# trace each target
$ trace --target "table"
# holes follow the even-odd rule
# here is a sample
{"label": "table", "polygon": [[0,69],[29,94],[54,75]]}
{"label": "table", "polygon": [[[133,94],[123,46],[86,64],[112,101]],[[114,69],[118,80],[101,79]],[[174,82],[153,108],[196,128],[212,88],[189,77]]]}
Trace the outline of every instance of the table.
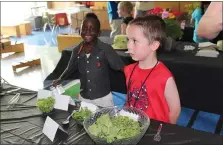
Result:
{"label": "table", "polygon": [[83,11],[89,11],[89,8],[83,7],[85,6],[77,5],[72,6],[74,7],[70,7],[62,9],[48,9],[47,12],[52,15],[54,15],[60,13],[68,13],[66,14],[70,15],[74,13],[77,13]]}
{"label": "table", "polygon": [[24,21],[26,22],[22,22],[19,26],[21,36],[22,35],[31,35],[32,33],[31,23],[28,21]]}
{"label": "table", "polygon": [[2,25],[1,28],[1,34],[3,35],[14,36],[19,38],[20,37],[22,36],[20,35],[31,35],[32,32],[31,27],[31,23],[29,21],[25,21],[23,22],[14,24]]}
{"label": "table", "polygon": [[13,25],[7,25],[3,26],[2,24],[1,29],[1,34],[3,35],[14,36],[19,38],[20,37],[21,37],[20,31],[19,24],[15,24]]}
{"label": "table", "polygon": [[[46,118],[35,106],[36,100],[36,92],[31,92],[34,94],[26,95],[23,94],[18,102],[23,108],[16,106],[10,110],[6,110],[7,102],[14,96],[10,95],[5,95],[0,97],[1,105],[1,144],[30,144],[34,143],[45,144],[51,144],[52,142],[42,133],[42,129]],[[213,134],[194,130],[192,129],[169,124],[163,123],[163,128],[161,132],[161,136],[162,138],[160,142],[153,141],[153,138],[157,131],[158,126],[161,122],[153,120],[152,119],[149,128],[144,136],[138,144],[139,145],[152,144],[150,145],[169,144],[188,144],[215,144],[221,145],[223,142],[223,136]],[[66,144],[74,144],[94,145],[94,143],[84,130],[82,126],[77,125],[73,119],[70,120],[69,128],[61,126],[61,122],[65,120],[69,115],[72,111],[73,107],[69,106],[68,112],[64,111],[56,110],[51,114],[49,116],[59,124],[64,130],[68,132],[68,137],[63,139]],[[3,89],[11,89],[17,87],[7,84],[3,85]],[[55,139],[53,144],[61,143],[61,140]],[[29,90],[22,89],[21,94]]]}
{"label": "table", "polygon": [[[223,100],[222,96],[223,92],[222,86],[223,82],[223,52],[216,58],[199,57],[195,56],[196,51],[185,52],[181,52],[185,45],[193,45],[194,47],[198,47],[198,44],[194,43],[177,41],[173,46],[178,51],[166,53],[164,53],[159,56],[159,60],[163,62],[170,70],[174,75],[179,92],[182,105],[186,107],[200,110],[219,114],[223,114],[223,106],[222,104]],[[62,51],[62,55],[60,60],[57,65],[54,71],[45,79],[44,84],[46,86],[52,83],[52,80],[58,78],[63,71],[65,69],[71,55],[71,49],[67,48]],[[111,91],[118,92],[126,94],[126,90],[125,77],[123,73],[110,70],[111,82]],[[126,65],[130,64],[134,62],[129,55],[124,53],[124,51],[117,51],[118,54],[122,59]],[[73,74],[67,77],[66,80],[79,79],[79,72],[73,72]],[[103,37],[102,41],[111,44],[112,40]]]}

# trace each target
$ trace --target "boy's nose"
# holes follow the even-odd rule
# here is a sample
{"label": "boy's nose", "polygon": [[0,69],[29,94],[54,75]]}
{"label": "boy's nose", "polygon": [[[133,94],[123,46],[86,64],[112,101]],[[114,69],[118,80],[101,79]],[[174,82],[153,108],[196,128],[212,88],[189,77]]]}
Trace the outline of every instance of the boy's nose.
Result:
{"label": "boy's nose", "polygon": [[86,33],[90,33],[90,29],[88,29],[87,28]]}
{"label": "boy's nose", "polygon": [[128,41],[127,45],[128,51],[132,51],[132,47],[130,43]]}

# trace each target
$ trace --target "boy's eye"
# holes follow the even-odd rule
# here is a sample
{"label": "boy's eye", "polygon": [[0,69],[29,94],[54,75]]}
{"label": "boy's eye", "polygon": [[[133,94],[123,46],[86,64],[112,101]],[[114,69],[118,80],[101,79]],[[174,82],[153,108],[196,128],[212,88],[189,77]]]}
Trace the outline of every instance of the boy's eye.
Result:
{"label": "boy's eye", "polygon": [[129,38],[131,39],[127,38],[128,43],[130,41],[134,43],[134,45],[137,41],[138,40],[134,39]]}

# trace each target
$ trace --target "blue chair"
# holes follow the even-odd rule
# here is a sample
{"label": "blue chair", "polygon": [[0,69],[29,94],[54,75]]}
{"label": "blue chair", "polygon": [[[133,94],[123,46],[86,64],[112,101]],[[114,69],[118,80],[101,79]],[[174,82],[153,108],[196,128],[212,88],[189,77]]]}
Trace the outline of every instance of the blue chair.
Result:
{"label": "blue chair", "polygon": [[114,105],[117,106],[124,106],[126,102],[126,94],[124,94],[116,92],[112,92]]}

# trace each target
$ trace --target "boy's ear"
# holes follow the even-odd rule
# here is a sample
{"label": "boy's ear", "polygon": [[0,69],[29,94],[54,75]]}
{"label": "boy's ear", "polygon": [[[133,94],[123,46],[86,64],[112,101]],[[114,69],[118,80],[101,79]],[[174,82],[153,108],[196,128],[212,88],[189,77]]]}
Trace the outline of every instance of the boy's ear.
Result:
{"label": "boy's ear", "polygon": [[160,44],[160,42],[156,41],[155,40],[152,44],[152,50],[155,51],[159,48]]}

